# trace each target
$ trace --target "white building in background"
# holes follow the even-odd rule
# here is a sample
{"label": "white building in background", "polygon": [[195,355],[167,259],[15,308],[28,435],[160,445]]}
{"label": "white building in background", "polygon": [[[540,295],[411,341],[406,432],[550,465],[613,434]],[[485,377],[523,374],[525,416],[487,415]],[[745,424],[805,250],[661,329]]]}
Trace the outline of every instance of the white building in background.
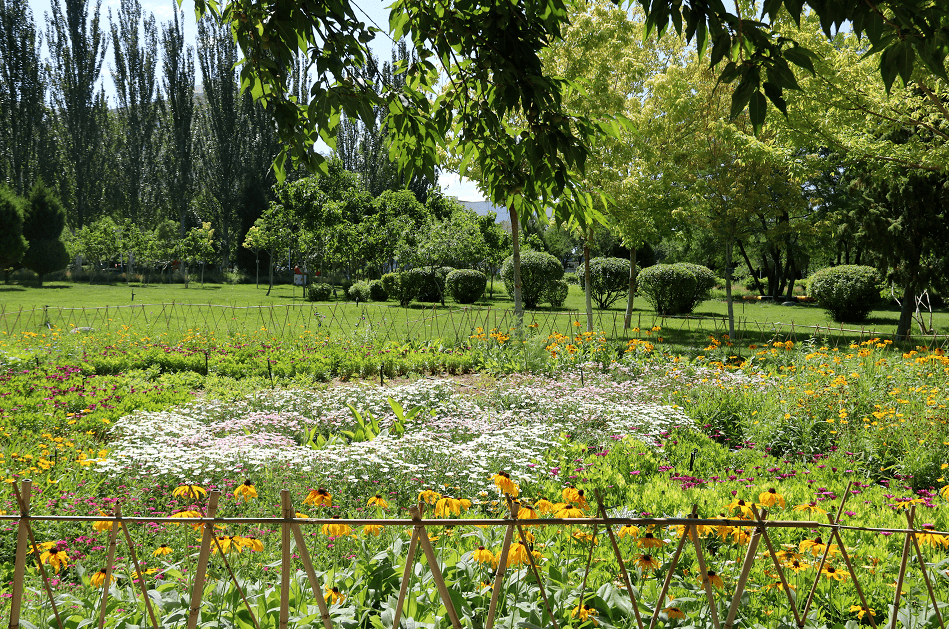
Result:
{"label": "white building in background", "polygon": [[508,217],[507,209],[495,206],[490,202],[485,200],[479,201],[467,201],[454,198],[458,203],[474,211],[481,216],[486,216],[490,211],[494,211],[497,215],[496,222],[501,223],[506,221]]}

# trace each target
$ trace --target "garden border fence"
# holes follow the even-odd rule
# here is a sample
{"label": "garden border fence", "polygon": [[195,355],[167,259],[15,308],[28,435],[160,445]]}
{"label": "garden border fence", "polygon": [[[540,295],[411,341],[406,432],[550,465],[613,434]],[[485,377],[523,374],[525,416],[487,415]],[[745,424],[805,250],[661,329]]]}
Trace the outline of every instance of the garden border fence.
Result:
{"label": "garden border fence", "polygon": [[[150,332],[172,332],[233,333],[262,330],[274,338],[290,339],[304,331],[351,334],[362,332],[380,342],[428,341],[440,339],[457,344],[466,341],[475,329],[509,331],[517,324],[513,311],[507,308],[447,307],[404,308],[377,304],[358,304],[338,302],[242,306],[170,302],[154,304],[131,304],[119,306],[8,308],[0,303],[0,332],[10,335],[43,332],[52,329],[67,330],[119,330],[126,326],[143,326]],[[630,328],[624,328],[625,312],[599,311],[594,313],[594,327],[615,341],[642,337],[641,331],[658,327],[713,335],[719,338],[728,333],[728,320],[724,317],[672,316],[638,313]],[[739,315],[736,319],[737,342],[766,342],[774,337],[795,341],[813,337],[842,340],[847,339],[894,338],[894,332],[882,332],[877,328],[795,324],[792,318],[785,322],[760,321]],[[525,311],[523,323],[541,333],[575,335],[574,321],[585,325],[585,313],[578,311],[536,311]],[[949,347],[949,334],[914,335],[913,339],[930,347]]]}
{"label": "garden border fence", "polygon": [[[112,516],[33,516],[30,512],[32,481],[25,480],[13,485],[19,515],[0,515],[0,520],[18,521],[14,574],[9,629],[19,629],[28,551],[41,557],[31,522],[36,521],[64,521],[90,523],[111,520],[98,623],[99,629],[104,627],[120,529],[137,574],[143,574],[128,527],[129,523],[193,524],[203,529],[191,590],[187,629],[197,627],[213,543],[256,629],[261,627],[214,531],[214,525],[233,523],[279,524],[281,532],[281,561],[279,629],[288,628],[293,544],[304,568],[325,629],[333,629],[329,610],[302,534],[301,526],[329,524],[401,526],[413,529],[400,586],[392,629],[398,628],[418,550],[422,550],[446,613],[454,629],[462,628],[426,527],[473,525],[506,527],[484,629],[493,629],[509,555],[517,532],[519,543],[528,544],[525,526],[593,526],[584,575],[577,597],[581,608],[586,600],[593,549],[601,526],[606,532],[619,569],[622,587],[628,593],[637,629],[654,629],[684,547],[690,542],[694,548],[713,629],[733,629],[760,541],[764,542],[798,628],[803,629],[833,543],[825,544],[814,580],[801,607],[799,596],[794,596],[768,531],[775,528],[828,529],[847,568],[864,611],[870,608],[840,531],[865,531],[905,535],[888,629],[895,629],[904,581],[911,560],[917,560],[932,609],[941,629],[946,627],[917,534],[949,536],[949,532],[915,529],[915,504],[906,511],[907,529],[850,526],[839,522],[852,488],[852,481],[842,496],[835,515],[827,514],[828,522],[781,520],[767,520],[768,512],[750,505],[754,519],[698,518],[696,505],[687,518],[609,518],[600,491],[594,491],[599,517],[533,520],[518,518],[519,506],[508,497],[509,518],[423,519],[424,503],[409,509],[411,518],[346,519],[297,518],[287,489],[281,492],[282,518],[215,518],[221,492],[210,491],[206,514],[199,518],[124,517],[118,502]],[[648,623],[641,616],[640,605],[613,528],[619,525],[684,526]],[[712,578],[705,562],[699,528],[722,526],[753,529],[723,624],[719,618]],[[527,564],[539,588],[544,614],[554,629],[559,629],[534,556],[527,552]],[[43,561],[36,562],[58,629],[65,629]],[[143,579],[137,580],[152,629],[160,628]],[[878,629],[872,613],[865,615],[873,629]]]}

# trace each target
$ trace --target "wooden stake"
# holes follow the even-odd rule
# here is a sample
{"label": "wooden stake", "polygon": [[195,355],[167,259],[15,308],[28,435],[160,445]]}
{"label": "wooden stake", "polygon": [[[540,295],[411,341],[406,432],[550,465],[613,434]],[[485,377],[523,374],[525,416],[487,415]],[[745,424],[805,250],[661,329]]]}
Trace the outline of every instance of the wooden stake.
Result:
{"label": "wooden stake", "polygon": [[[292,559],[290,546],[291,534],[290,522],[284,522],[281,526],[281,550],[282,554],[281,569],[281,583],[279,617],[279,629],[287,629],[289,618],[289,600],[291,585],[291,575]],[[292,520],[294,514],[290,505],[289,490],[281,490],[282,504],[282,515],[285,520]]]}
{"label": "wooden stake", "polygon": [[401,615],[404,604],[406,598],[415,558],[420,531],[417,527],[413,529],[408,554],[404,568],[393,624],[393,629],[399,629]]}
{"label": "wooden stake", "polygon": [[[660,592],[659,597],[650,622],[649,629],[653,629],[660,613],[664,606],[665,598],[667,593],[682,550],[686,542],[689,538],[692,525],[687,524],[678,544],[667,572]],[[694,507],[692,514],[693,518],[696,512]]]}
{"label": "wooden stake", "polygon": [[592,562],[592,557],[596,539],[598,525],[594,523],[593,532],[593,536],[590,543],[590,550],[588,554],[588,558],[583,578],[581,584],[579,599],[579,603],[582,608],[587,580]]}
{"label": "wooden stake", "polygon": [[[711,581],[708,577],[708,572],[698,535],[697,526],[693,525],[688,528],[694,545],[701,574],[701,579],[705,587],[707,597],[710,607],[710,611],[714,629],[721,629],[713,593]],[[693,506],[693,513],[697,511],[697,506]]]}
{"label": "wooden stake", "polygon": [[[796,603],[790,592],[790,588],[785,576],[783,568],[777,556],[771,541],[766,527],[762,526],[762,534],[769,552],[778,574],[784,591],[788,599],[790,607],[794,615],[797,626],[803,629],[804,623],[799,615]],[[763,523],[763,519],[759,515],[755,506],[751,503],[751,509],[756,520]]]}
{"label": "wooden stake", "polygon": [[[623,580],[629,594],[638,629],[643,629],[642,621],[638,607],[638,602],[634,593],[632,584],[615,535],[611,526],[607,525],[606,528],[613,550],[618,562]],[[594,490],[601,518],[606,518],[607,516],[604,504],[599,489]]]}
{"label": "wooden stake", "polygon": [[12,596],[10,612],[9,629],[18,629],[21,604],[24,589],[25,567],[28,543],[28,521],[30,505],[32,480],[25,480],[21,483],[22,491],[18,489],[15,482],[13,486],[20,509],[20,518],[17,529],[17,538],[14,573],[12,588]]}
{"label": "wooden stake", "polygon": [[236,576],[231,568],[226,556],[225,551],[220,542],[217,535],[215,533],[212,538],[216,548],[221,557],[223,563],[243,602],[251,617],[253,623],[256,629],[261,629],[253,611]]}
{"label": "wooden stake", "polygon": [[[528,561],[538,585],[538,586],[546,612],[554,629],[559,629],[558,625],[550,607],[548,599],[540,577],[540,574],[533,556],[532,552],[528,552],[527,556]],[[517,527],[520,539],[523,544],[527,547],[527,540],[522,526],[518,523]]]}
{"label": "wooden stake", "polygon": [[[31,525],[29,523],[29,504],[23,500],[16,484],[14,482],[13,487],[17,503],[20,507],[21,514],[27,514],[19,520],[26,523],[27,534],[37,561],[40,574],[56,620],[58,627],[63,629],[63,624],[60,618],[53,594],[45,568],[40,558],[41,554],[37,544],[35,538]],[[29,490],[32,485],[27,485],[25,489]],[[31,483],[31,481],[27,480],[23,483]],[[11,623],[14,617],[11,613]],[[19,616],[15,617],[19,622]]]}
{"label": "wooden stake", "polygon": [[[324,629],[332,629],[332,625],[323,592],[321,590],[321,585],[316,576],[306,544],[299,525],[297,522],[292,522],[291,528],[300,558],[303,564],[314,595],[317,601],[323,623]],[[289,502],[289,492],[286,499]]]}
{"label": "wooden stake", "polygon": [[[196,629],[204,588],[212,538],[215,536],[213,522],[204,523],[201,545],[191,593],[187,629]],[[207,518],[214,518],[221,492],[214,490],[209,493],[209,499],[207,513]]]}
{"label": "wooden stake", "polygon": [[[485,627],[485,629],[493,629],[500,592],[503,585],[503,581],[515,526],[511,524],[506,529],[498,561],[498,565],[495,572],[495,577]],[[514,509],[518,509],[515,504]]]}
{"label": "wooden stake", "polygon": [[[806,601],[804,609],[800,616],[806,618],[819,582],[821,574],[831,547],[831,542],[834,536],[831,536],[831,540],[826,544],[819,563],[814,581]],[[838,524],[845,504],[849,496],[853,481],[851,481],[848,485],[839,505],[836,516],[831,521],[828,513],[828,518],[833,526]],[[838,546],[843,546],[839,543]]]}
{"label": "wooden stake", "polygon": [[[450,620],[454,629],[461,629],[461,625],[453,605],[450,595],[446,586],[431,543],[424,526],[419,524],[421,528],[419,538],[420,544],[429,564],[430,569],[438,591]],[[420,520],[421,513],[417,506],[409,509],[413,519]]]}
{"label": "wooden stake", "polygon": [[103,629],[107,611],[108,596],[111,583],[113,570],[112,566],[115,559],[116,546],[118,530],[120,523],[118,520],[113,520],[109,536],[106,564],[106,572],[102,587],[102,593],[98,629]]}
{"label": "wooden stake", "polygon": [[893,610],[890,620],[890,629],[895,629],[897,620],[901,595],[901,590],[904,580],[908,561],[911,542],[910,533],[905,536],[902,555],[898,575],[894,597]]}
{"label": "wooden stake", "polygon": [[[751,570],[755,560],[755,554],[760,540],[763,527],[757,526],[755,528],[748,547],[741,571],[725,622],[725,629],[732,629],[739,604]],[[767,511],[763,509],[761,519],[767,516]]]}
{"label": "wooden stake", "polygon": [[[926,586],[938,620],[942,629],[945,629],[945,624],[940,613],[925,561],[922,555],[919,543],[914,532],[907,535],[911,537],[923,575]],[[908,522],[909,528],[914,528],[915,510],[914,504],[906,515]]]}
{"label": "wooden stake", "polygon": [[[834,527],[832,530],[832,540],[836,541],[841,551],[841,553],[852,579],[853,579],[855,587],[864,609],[869,610],[869,606],[857,576],[838,530]],[[866,614],[873,628],[876,629],[876,624],[872,614]],[[833,523],[830,515],[828,513],[828,519]]]}
{"label": "wooden stake", "polygon": [[153,629],[158,629],[158,625],[145,584],[145,575],[139,562],[136,553],[133,542],[126,526],[121,522],[122,518],[121,504],[116,504],[114,511],[114,515],[119,522],[119,526],[124,534],[137,576],[137,578],[147,612],[152,623]]}

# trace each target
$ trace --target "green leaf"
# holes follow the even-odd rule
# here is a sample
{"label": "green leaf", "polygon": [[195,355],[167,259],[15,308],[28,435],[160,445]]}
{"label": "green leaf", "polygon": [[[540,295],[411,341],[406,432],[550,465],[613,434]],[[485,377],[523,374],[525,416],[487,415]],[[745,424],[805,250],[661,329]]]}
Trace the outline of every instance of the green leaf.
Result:
{"label": "green leaf", "polygon": [[730,113],[730,120],[735,120],[748,104],[753,94],[757,93],[758,85],[758,78],[757,73],[746,71],[741,81],[733,94]]}
{"label": "green leaf", "polygon": [[749,114],[755,135],[758,135],[760,132],[766,117],[767,109],[767,100],[761,91],[756,90],[750,98],[749,107]]}

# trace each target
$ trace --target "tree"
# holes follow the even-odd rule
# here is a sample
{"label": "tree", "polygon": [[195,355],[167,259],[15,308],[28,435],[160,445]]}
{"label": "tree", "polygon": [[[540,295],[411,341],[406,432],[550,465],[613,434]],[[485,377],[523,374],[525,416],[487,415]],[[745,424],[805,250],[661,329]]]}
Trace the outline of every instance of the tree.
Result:
{"label": "tree", "polygon": [[2,154],[2,174],[19,196],[31,185],[36,162],[40,136],[46,118],[45,99],[45,82],[42,75],[40,49],[41,45],[27,0],[0,0],[0,150]]}
{"label": "tree", "polygon": [[107,40],[99,25],[101,0],[97,0],[91,19],[88,13],[88,0],[63,0],[65,11],[57,1],[52,3],[53,18],[48,20],[47,41],[50,48],[52,104],[58,126],[62,129],[62,147],[65,154],[68,180],[74,191],[70,205],[70,228],[79,230],[92,217],[102,181],[100,151],[103,127],[103,117],[107,111],[104,94],[96,90],[107,46]]}
{"label": "tree", "polygon": [[5,284],[9,284],[9,275],[11,270],[17,267],[26,252],[28,244],[23,235],[23,200],[4,186],[0,186],[0,267],[3,271]]}
{"label": "tree", "polygon": [[[154,146],[152,139],[157,127],[159,107],[156,101],[157,31],[154,16],[150,15],[143,19],[140,0],[121,0],[116,22],[112,21],[111,10],[109,15],[115,64],[112,76],[116,89],[118,104],[117,114],[121,131],[120,149],[117,156],[120,182],[119,188],[123,203],[125,217],[137,224],[144,218],[141,214],[144,200],[154,200],[154,193],[148,194],[155,182],[147,181],[154,173]],[[140,26],[144,40],[140,40]]]}
{"label": "tree", "polygon": [[185,237],[186,219],[190,206],[192,186],[193,156],[192,126],[194,113],[194,80],[195,74],[192,48],[184,44],[184,33],[176,9],[174,13],[174,20],[163,26],[161,40],[163,55],[163,81],[165,96],[163,103],[164,121],[163,126],[168,136],[167,147],[164,152],[163,171],[168,188],[169,201],[179,226],[179,237]]}
{"label": "tree", "polygon": [[202,266],[201,281],[203,287],[204,268],[209,258],[213,257],[215,252],[214,245],[214,232],[210,222],[204,222],[201,226],[190,229],[184,238],[178,244],[177,250],[184,268],[185,287],[189,287],[190,279],[190,266],[200,261]]}
{"label": "tree", "polygon": [[[106,261],[116,258],[121,250],[120,228],[110,216],[104,216],[93,222],[87,223],[76,235],[77,251],[84,259],[95,263],[96,269],[101,268]],[[94,274],[90,273],[90,283]]]}
{"label": "tree", "polygon": [[255,287],[259,287],[259,255],[266,248],[259,223],[257,221],[246,233],[242,246],[252,251],[255,255],[256,273]]}
{"label": "tree", "polygon": [[69,264],[69,257],[64,244],[60,238],[66,222],[66,215],[59,201],[40,179],[38,180],[31,191],[23,222],[23,234],[28,242],[28,248],[23,259],[23,265],[38,274],[38,285],[42,286],[44,276],[49,273],[63,269]]}

